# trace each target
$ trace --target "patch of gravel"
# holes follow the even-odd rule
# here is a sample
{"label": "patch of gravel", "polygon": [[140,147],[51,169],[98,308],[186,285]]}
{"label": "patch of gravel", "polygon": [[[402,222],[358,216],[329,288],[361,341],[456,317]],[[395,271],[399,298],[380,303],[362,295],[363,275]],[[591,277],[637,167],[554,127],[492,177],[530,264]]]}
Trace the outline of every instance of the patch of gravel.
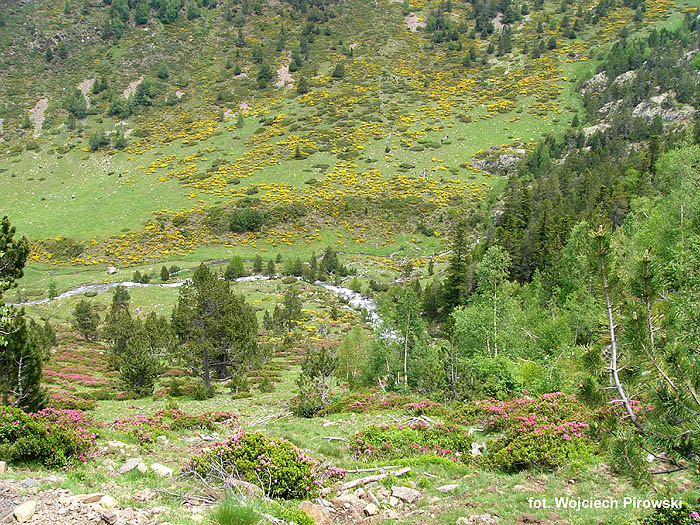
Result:
{"label": "patch of gravel", "polygon": [[278,80],[274,84],[274,86],[279,88],[284,87],[288,85],[292,86],[294,81],[289,71],[289,65],[282,65],[277,71]]}
{"label": "patch of gravel", "polygon": [[30,119],[34,125],[34,131],[33,136],[38,137],[42,129],[43,124],[45,117],[45,112],[48,106],[49,99],[45,98],[41,98],[37,102],[35,106],[29,110]]}
{"label": "patch of gravel", "polygon": [[130,97],[134,94],[136,89],[141,82],[142,82],[144,78],[143,75],[136,80],[130,83],[127,88],[123,91],[123,96],[128,99]]}
{"label": "patch of gravel", "polygon": [[410,31],[415,32],[417,31],[419,27],[422,28],[426,27],[426,21],[419,21],[417,15],[412,12],[407,15],[404,18],[407,27]]}
{"label": "patch of gravel", "polygon": [[86,99],[86,106],[89,110],[90,106],[89,93],[90,93],[95,81],[94,77],[90,79],[85,79],[77,86],[78,88]]}

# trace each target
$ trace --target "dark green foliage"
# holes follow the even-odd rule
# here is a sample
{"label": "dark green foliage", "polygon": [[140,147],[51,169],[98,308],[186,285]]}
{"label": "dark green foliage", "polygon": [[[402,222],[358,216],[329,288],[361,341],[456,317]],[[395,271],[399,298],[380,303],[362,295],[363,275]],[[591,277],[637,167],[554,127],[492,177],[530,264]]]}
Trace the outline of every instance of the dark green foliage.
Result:
{"label": "dark green foliage", "polygon": [[84,339],[89,340],[95,339],[97,335],[97,330],[100,320],[99,314],[94,309],[93,305],[88,301],[82,298],[76,305],[72,313],[72,328],[81,335]]}
{"label": "dark green foliage", "polygon": [[41,388],[41,378],[43,362],[48,358],[48,350],[55,342],[55,335],[49,325],[48,330],[33,323],[28,324],[24,316],[24,311],[11,308],[4,308],[0,313],[4,315],[0,333],[4,339],[0,347],[0,404],[20,407],[29,410],[37,410],[42,408],[46,405],[47,397],[45,390]]}
{"label": "dark green foliage", "polygon": [[81,119],[87,115],[87,103],[85,97],[79,89],[75,89],[72,93],[65,98],[63,106],[68,112],[76,118]]}
{"label": "dark green foliage", "polygon": [[159,7],[156,15],[163,24],[169,24],[174,22],[178,19],[181,6],[181,0],[158,0]]}
{"label": "dark green foliage", "polygon": [[261,63],[256,79],[257,79],[257,84],[259,89],[263,89],[268,87],[269,83],[274,79],[274,73],[271,67],[267,61],[263,60]]}
{"label": "dark green foliage", "polygon": [[253,265],[253,273],[256,274],[261,274],[263,270],[263,262],[262,258],[259,254],[254,258]]}
{"label": "dark green foliage", "polygon": [[111,98],[110,106],[108,112],[111,115],[116,116],[121,119],[128,118],[132,114],[133,108],[131,103],[131,99],[126,99],[120,95],[116,94]]}
{"label": "dark green foliage", "polygon": [[345,77],[345,67],[343,62],[341,61],[342,62],[338,62],[334,69],[332,73],[332,77],[336,79],[341,79]]}
{"label": "dark green foliage", "polygon": [[193,474],[211,481],[222,483],[229,476],[255,484],[260,484],[264,486],[268,496],[272,498],[297,499],[313,498],[325,481],[322,477],[325,473],[317,460],[310,457],[286,440],[279,438],[271,438],[259,432],[245,432],[241,430],[227,440],[190,459],[182,469],[185,474]]}
{"label": "dark green foliage", "polygon": [[433,454],[444,457],[459,458],[467,462],[471,455],[471,439],[466,429],[458,426],[437,424],[432,426],[422,422],[405,425],[396,424],[388,425],[372,425],[364,429],[354,436],[350,445],[356,456],[366,461],[384,458],[391,459],[400,459],[411,456],[429,454]]}
{"label": "dark green foliage", "polygon": [[297,83],[297,93],[301,95],[308,93],[310,89],[308,79],[304,76],[302,75],[299,79]]}
{"label": "dark green foliage", "polygon": [[227,280],[233,280],[237,279],[246,275],[244,266],[243,261],[240,256],[234,256],[231,260],[227,266],[223,277]]}
{"label": "dark green foliage", "polygon": [[159,87],[153,80],[146,78],[140,82],[136,88],[134,98],[135,104],[146,106],[152,105],[156,96],[159,94]]}
{"label": "dark green foliage", "polygon": [[94,442],[94,434],[90,436],[91,431],[82,425],[86,420],[80,416],[81,421],[77,424],[73,421],[53,422],[51,412],[42,417],[44,413],[32,415],[25,414],[21,409],[0,406],[0,456],[10,461],[38,461],[48,468],[54,468],[64,466],[70,459],[83,456]]}
{"label": "dark green foliage", "polygon": [[172,323],[181,343],[182,358],[192,366],[201,369],[205,388],[210,391],[212,373],[221,378],[227,377],[233,374],[244,375],[245,367],[253,365],[259,357],[257,341],[257,320],[253,309],[245,302],[244,298],[231,292],[228,282],[220,279],[203,264],[195,272],[191,284],[184,285],[180,290],[177,304],[172,315]]}
{"label": "dark green foliage", "polygon": [[539,431],[522,432],[518,431],[507,434],[491,443],[487,460],[488,464],[499,470],[509,473],[535,468],[548,470],[569,465],[581,464],[592,458],[592,448],[585,438],[572,436],[562,431],[550,429]]}
{"label": "dark green foliage", "polygon": [[88,146],[91,151],[96,151],[104,146],[108,146],[110,143],[108,136],[103,132],[97,132],[90,136]]}
{"label": "dark green foliage", "polygon": [[310,350],[302,364],[302,371],[297,381],[297,385],[300,392],[296,399],[292,402],[291,407],[293,413],[301,417],[312,417],[325,408],[329,402],[333,378],[338,364],[337,356],[324,346]]}
{"label": "dark green foliage", "polygon": [[162,367],[152,345],[158,334],[149,329],[148,323],[136,319],[132,324],[130,332],[118,357],[120,378],[124,387],[140,396],[152,395],[155,380],[162,371]]}
{"label": "dark green foliage", "polygon": [[170,278],[170,274],[168,269],[166,266],[162,266],[160,273],[160,279],[165,282],[169,280]]}
{"label": "dark green foliage", "polygon": [[265,223],[265,213],[259,210],[249,208],[237,209],[232,213],[229,225],[231,231],[237,233],[249,231],[258,231]]}

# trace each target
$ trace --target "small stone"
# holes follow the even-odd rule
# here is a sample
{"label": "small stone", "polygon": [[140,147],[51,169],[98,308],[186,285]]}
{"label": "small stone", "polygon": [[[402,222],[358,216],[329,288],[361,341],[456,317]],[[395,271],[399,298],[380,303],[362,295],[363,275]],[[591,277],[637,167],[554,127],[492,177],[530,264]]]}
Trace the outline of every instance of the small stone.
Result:
{"label": "small stone", "polygon": [[44,482],[51,483],[57,483],[63,481],[63,478],[60,477],[56,475],[51,475],[46,478],[44,478]]}
{"label": "small stone", "polygon": [[113,275],[117,273],[117,269],[116,268],[112,266],[108,266],[107,268],[107,272],[109,275]]}
{"label": "small stone", "polygon": [[363,488],[359,488],[355,490],[354,495],[358,497],[359,498],[365,498],[366,496],[366,492]]}
{"label": "small stone", "polygon": [[166,512],[168,509],[166,507],[162,506],[157,506],[159,507],[154,507],[149,511],[153,514],[160,514]]}
{"label": "small stone", "polygon": [[29,500],[14,508],[13,514],[19,523],[24,523],[30,520],[36,511],[37,501],[33,500]]}
{"label": "small stone", "polygon": [[0,474],[2,474],[6,473],[8,469],[7,464],[5,461],[0,461]]}
{"label": "small stone", "polygon": [[137,465],[137,470],[143,474],[145,474],[148,470],[148,468],[145,463],[142,462]]}
{"label": "small stone", "polygon": [[525,491],[526,489],[526,487],[525,486],[521,484],[518,484],[513,487],[514,492],[515,491]]}
{"label": "small stone", "polygon": [[400,499],[408,503],[412,503],[421,497],[421,493],[420,492],[412,488],[400,486],[392,486],[392,496]]}
{"label": "small stone", "polygon": [[376,515],[379,511],[378,507],[373,503],[369,503],[364,509],[365,514],[368,516],[372,516]]}
{"label": "small stone", "polygon": [[27,487],[35,487],[40,485],[40,482],[37,480],[32,478],[28,478],[23,481],[23,485]]}
{"label": "small stone", "polygon": [[104,493],[93,493],[89,494],[80,494],[72,496],[72,501],[75,502],[85,504],[95,503],[99,501],[104,497]]}
{"label": "small stone", "polygon": [[436,490],[442,493],[451,492],[459,488],[459,484],[449,484],[438,487]]}
{"label": "small stone", "polygon": [[119,518],[119,512],[113,509],[107,509],[100,512],[100,516],[103,521],[110,525],[114,525]]}
{"label": "small stone", "polygon": [[441,498],[437,497],[433,497],[428,501],[432,504],[434,504],[441,501]]}
{"label": "small stone", "polygon": [[164,444],[168,443],[169,440],[168,440],[167,436],[162,435],[158,435],[160,436],[157,436],[156,440],[161,443]]}
{"label": "small stone", "polygon": [[138,467],[142,462],[141,458],[131,458],[124,463],[117,473],[121,474],[125,474]]}
{"label": "small stone", "polygon": [[308,500],[302,502],[298,505],[299,509],[306,513],[309,517],[313,519],[316,525],[329,525],[331,522],[331,513],[325,508],[323,506],[317,505]]}
{"label": "small stone", "polygon": [[245,481],[233,478],[229,478],[224,481],[225,488],[230,489],[235,489],[235,492],[241,492],[252,498],[263,496],[263,489],[256,485]]}
{"label": "small stone", "polygon": [[394,506],[398,505],[399,501],[399,499],[393,496],[390,496],[388,500],[389,504],[389,505]]}
{"label": "small stone", "polygon": [[99,504],[105,509],[112,509],[119,506],[117,500],[112,497],[108,495],[104,495],[99,501]]}
{"label": "small stone", "polygon": [[173,469],[170,468],[158,463],[154,463],[150,467],[155,473],[161,477],[172,477]]}

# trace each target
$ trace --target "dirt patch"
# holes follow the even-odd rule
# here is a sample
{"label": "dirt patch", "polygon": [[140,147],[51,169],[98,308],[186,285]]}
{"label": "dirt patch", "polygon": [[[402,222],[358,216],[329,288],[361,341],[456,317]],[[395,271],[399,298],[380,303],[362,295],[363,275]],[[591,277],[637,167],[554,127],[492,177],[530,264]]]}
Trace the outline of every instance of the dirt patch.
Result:
{"label": "dirt patch", "polygon": [[278,80],[275,82],[274,86],[279,88],[284,87],[288,85],[293,85],[293,78],[290,73],[288,65],[282,65],[277,71]]}
{"label": "dirt patch", "polygon": [[503,27],[503,23],[501,22],[502,18],[502,13],[499,12],[492,20],[493,27],[495,32],[500,32]]}
{"label": "dirt patch", "polygon": [[34,107],[29,110],[29,117],[34,126],[34,131],[33,136],[38,137],[42,129],[43,124],[45,117],[45,112],[48,106],[48,102],[49,102],[47,98],[41,98]]}
{"label": "dirt patch", "polygon": [[144,78],[143,75],[136,80],[129,84],[129,85],[123,92],[123,96],[128,99],[130,97],[134,94],[136,89],[141,82],[142,82]]}
{"label": "dirt patch", "polygon": [[425,21],[419,19],[415,13],[412,12],[407,15],[404,18],[407,27],[410,31],[415,32],[420,28],[424,28],[426,25]]}
{"label": "dirt patch", "polygon": [[95,79],[86,79],[79,84],[78,83],[78,88],[86,99],[86,106],[89,110],[90,106],[89,93],[91,92]]}

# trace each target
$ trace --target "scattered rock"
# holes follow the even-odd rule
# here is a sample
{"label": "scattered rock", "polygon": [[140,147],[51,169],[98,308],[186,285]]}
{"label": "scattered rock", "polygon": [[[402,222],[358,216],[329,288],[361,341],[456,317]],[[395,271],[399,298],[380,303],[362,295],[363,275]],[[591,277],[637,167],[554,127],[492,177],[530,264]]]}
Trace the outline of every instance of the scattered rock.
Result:
{"label": "scattered rock", "polygon": [[262,489],[258,486],[251,483],[233,478],[229,478],[224,481],[224,485],[226,489],[237,491],[235,492],[240,492],[249,497],[252,498],[264,495]]}
{"label": "scattered rock", "polygon": [[313,522],[317,525],[329,525],[331,522],[331,515],[329,511],[323,507],[315,504],[310,501],[304,501],[299,504],[299,508],[315,521]]}
{"label": "scattered rock", "polygon": [[438,487],[436,490],[439,492],[444,493],[451,492],[459,488],[459,484],[448,484]]}
{"label": "scattered rock", "polygon": [[368,516],[372,516],[376,515],[379,511],[378,506],[373,503],[369,503],[364,509],[364,513]]}
{"label": "scattered rock", "polygon": [[148,468],[145,463],[142,462],[137,465],[137,470],[143,474],[145,474],[148,470]]}
{"label": "scattered rock", "polygon": [[92,493],[90,494],[78,494],[73,496],[72,499],[73,502],[86,504],[93,503],[100,501],[106,494],[100,493]]}
{"label": "scattered rock", "polygon": [[606,88],[608,81],[608,75],[604,71],[594,76],[589,80],[584,83],[581,88],[581,92],[597,92],[601,91]]}
{"label": "scattered rock", "polygon": [[113,266],[108,266],[106,271],[108,275],[113,275],[117,273],[117,268]]}
{"label": "scattered rock", "polygon": [[41,132],[44,120],[44,115],[47,108],[49,102],[47,98],[41,98],[32,109],[29,110],[30,119],[34,125],[34,129],[33,136],[38,137]]}
{"label": "scattered rock", "polygon": [[23,485],[27,487],[35,487],[40,485],[40,482],[37,480],[32,478],[28,478],[23,481]]}
{"label": "scattered rock", "polygon": [[412,503],[421,497],[421,493],[417,490],[408,487],[398,486],[394,486],[392,489],[392,496],[400,499],[408,503]]}
{"label": "scattered rock", "polygon": [[112,509],[119,506],[117,500],[112,497],[108,495],[104,495],[99,501],[100,505],[105,509]]}
{"label": "scattered rock", "polygon": [[113,509],[109,509],[101,512],[100,516],[103,521],[110,525],[114,525],[119,518],[119,512]]}
{"label": "scattered rock", "polygon": [[173,469],[170,468],[158,463],[153,463],[150,468],[159,476],[162,477],[172,477]]}
{"label": "scattered rock", "polygon": [[8,469],[7,464],[5,461],[0,461],[0,474],[2,474],[6,473]]}
{"label": "scattered rock", "polygon": [[30,520],[33,516],[36,510],[37,505],[37,501],[33,500],[29,500],[14,508],[13,514],[16,519],[19,523],[24,523]]}
{"label": "scattered rock", "polygon": [[142,458],[131,458],[125,462],[119,470],[118,473],[123,475],[138,467],[142,462]]}

